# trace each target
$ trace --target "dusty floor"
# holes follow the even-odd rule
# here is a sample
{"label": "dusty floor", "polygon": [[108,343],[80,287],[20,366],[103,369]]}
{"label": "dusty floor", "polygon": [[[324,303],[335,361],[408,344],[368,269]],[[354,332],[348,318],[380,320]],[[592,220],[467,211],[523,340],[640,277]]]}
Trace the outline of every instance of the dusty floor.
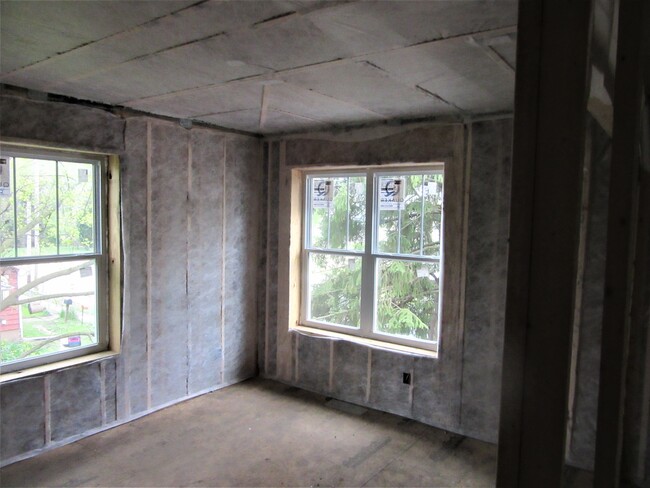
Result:
{"label": "dusty floor", "polygon": [[[371,486],[494,486],[496,446],[445,432],[401,417],[357,407],[266,380],[255,379],[177,405],[124,425],[4,468],[0,472],[0,486]],[[572,487],[580,485],[582,474],[571,472]]]}

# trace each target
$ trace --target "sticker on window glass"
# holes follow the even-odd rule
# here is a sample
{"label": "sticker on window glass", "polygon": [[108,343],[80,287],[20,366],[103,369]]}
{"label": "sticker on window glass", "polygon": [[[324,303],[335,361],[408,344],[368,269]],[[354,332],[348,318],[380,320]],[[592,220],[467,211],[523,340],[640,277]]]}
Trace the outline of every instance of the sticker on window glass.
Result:
{"label": "sticker on window glass", "polygon": [[81,346],[81,336],[69,336],[66,340],[68,341],[62,344],[66,347],[77,347]]}
{"label": "sticker on window glass", "polygon": [[422,278],[430,276],[429,275],[429,269],[425,267],[420,267],[416,269],[416,274],[418,278]]}
{"label": "sticker on window glass", "polygon": [[312,182],[312,208],[331,208],[333,199],[334,189],[334,185],[332,180],[320,179],[314,179]]}
{"label": "sticker on window glass", "polygon": [[9,164],[8,159],[4,158],[0,158],[0,197],[9,197],[11,194],[11,180],[10,175]]}
{"label": "sticker on window glass", "polygon": [[442,185],[440,182],[430,181],[424,183],[424,195],[427,196],[436,196],[440,194],[442,190]]}
{"label": "sticker on window glass", "polygon": [[82,267],[84,268],[80,268],[79,273],[80,271],[80,277],[82,278],[91,277],[92,275],[92,268],[90,267]]}
{"label": "sticker on window glass", "polygon": [[78,169],[78,181],[79,183],[83,183],[88,182],[88,170],[86,169]]}
{"label": "sticker on window glass", "polygon": [[379,180],[379,196],[378,200],[379,204],[379,210],[400,210],[404,208],[405,178],[399,178],[381,177]]}

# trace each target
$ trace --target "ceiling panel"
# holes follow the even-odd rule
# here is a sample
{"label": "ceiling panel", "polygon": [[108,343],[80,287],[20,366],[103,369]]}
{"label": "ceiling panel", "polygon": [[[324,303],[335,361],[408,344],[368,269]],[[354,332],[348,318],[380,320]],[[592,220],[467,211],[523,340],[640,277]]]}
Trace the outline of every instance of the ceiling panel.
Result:
{"label": "ceiling panel", "polygon": [[333,125],[322,121],[312,119],[308,117],[299,116],[274,109],[269,111],[265,119],[264,125],[260,132],[266,134],[270,134],[286,132],[305,131],[314,131],[327,128]]}
{"label": "ceiling panel", "polygon": [[0,77],[2,83],[99,102],[124,106],[160,115],[201,120],[236,129],[272,133],[430,116],[478,114],[511,109],[514,87],[516,1],[370,0],[366,1],[258,0],[238,1],[158,0],[36,1],[2,0],[1,56],[4,73]]}
{"label": "ceiling panel", "polygon": [[260,125],[260,115],[261,111],[258,109],[247,110],[223,113],[197,118],[197,120],[217,125],[222,127],[250,132],[269,134],[310,130],[320,130],[331,126],[331,124],[318,120],[285,112],[275,109],[269,109],[266,114],[262,125]]}
{"label": "ceiling panel", "polygon": [[294,8],[295,11],[306,12],[336,7],[346,4],[354,0],[285,0],[285,3],[291,4]]}
{"label": "ceiling panel", "polygon": [[385,116],[356,105],[323,95],[313,91],[286,83],[280,84],[271,84],[266,86],[266,93],[268,108],[272,110],[277,109],[284,113],[288,113],[331,124],[345,122],[354,123],[385,120]]}
{"label": "ceiling panel", "polygon": [[260,118],[260,109],[248,109],[250,110],[245,110],[229,112],[196,118],[196,120],[213,124],[226,128],[250,132],[260,132],[260,128],[259,124]]}
{"label": "ceiling panel", "polygon": [[490,46],[513,70],[516,69],[516,39],[513,39],[511,43],[507,43],[492,45]]}
{"label": "ceiling panel", "polygon": [[136,101],[126,104],[130,108],[147,112],[154,112],[169,116],[183,118],[200,118],[205,115],[252,109],[260,110],[263,86],[262,82],[238,82],[230,84],[190,91],[153,99]]}
{"label": "ceiling panel", "polygon": [[114,104],[123,104],[143,98],[157,96],[188,89],[213,85],[218,83],[264,73],[269,70],[260,67],[243,64],[229,65],[227,54],[220,55],[216,49],[210,48],[217,43],[203,43],[199,45],[192,45],[139,59],[118,65],[105,71],[77,79],[72,83],[61,84],[60,86],[74,87],[78,90],[86,89],[90,93],[96,93],[99,101]]}
{"label": "ceiling panel", "polygon": [[[225,2],[212,0],[181,11],[157,20],[146,23],[138,28],[121,32],[96,42],[79,47],[31,67],[28,73],[20,72],[2,79],[8,83],[17,83],[27,78],[39,81],[39,89],[52,88],[88,75],[104,72],[117,65],[158,52],[180,46],[223,33],[245,28],[263,20],[292,11],[299,7],[290,2],[259,0],[243,2]],[[182,55],[187,55],[187,49],[181,48]]]}
{"label": "ceiling panel", "polygon": [[0,4],[0,71],[4,73],[42,60],[81,45],[125,30],[193,4],[197,0],[169,0],[165,1],[145,0],[134,2],[123,2],[107,0],[86,1],[39,1],[3,0]]}
{"label": "ceiling panel", "polygon": [[264,66],[276,70],[281,70],[315,64],[346,57],[350,55],[350,49],[344,44],[330,38],[313,24],[307,17],[299,15],[293,15],[278,20],[260,25],[256,28],[245,31],[236,32],[220,40],[225,43],[235,59],[254,65]]}
{"label": "ceiling panel", "polygon": [[283,76],[286,81],[322,94],[354,104],[387,117],[432,115],[445,113],[449,113],[450,108],[443,103],[412,88],[393,80],[383,71],[365,62],[355,62],[351,63],[341,63],[331,66],[310,69]]}
{"label": "ceiling panel", "polygon": [[421,42],[514,25],[516,24],[517,2],[513,1],[472,0],[468,1],[448,0],[437,0],[381,1],[354,2],[338,8],[310,13],[309,17],[316,26],[333,38],[345,44],[357,54],[369,53],[397,47],[402,47]]}
{"label": "ceiling panel", "polygon": [[409,84],[423,88],[466,112],[475,113],[483,113],[491,111],[505,110],[512,107],[514,91],[514,72],[497,63],[485,52],[486,48],[469,39],[460,38],[408,48],[398,51],[368,57],[373,64],[400,78]]}

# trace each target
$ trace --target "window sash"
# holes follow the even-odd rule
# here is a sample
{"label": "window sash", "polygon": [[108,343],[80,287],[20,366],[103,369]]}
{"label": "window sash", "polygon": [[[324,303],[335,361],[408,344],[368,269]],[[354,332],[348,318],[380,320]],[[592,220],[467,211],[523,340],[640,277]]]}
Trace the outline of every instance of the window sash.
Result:
{"label": "window sash", "polygon": [[[305,220],[305,234],[303,243],[303,247],[307,249],[318,250],[325,250],[334,252],[339,251],[353,252],[363,254],[363,250],[348,249],[350,242],[350,190],[349,181],[351,178],[360,177],[367,178],[366,173],[352,172],[348,173],[334,172],[322,172],[320,173],[310,173],[305,179],[305,194],[306,196],[304,204]],[[346,233],[345,248],[332,247],[329,236],[329,230],[331,226],[331,213],[328,217],[328,241],[326,246],[316,246],[312,245],[312,234],[313,226],[312,221],[314,208],[312,204],[313,202],[311,197],[313,180],[328,177],[332,179],[340,178],[344,178],[348,179],[347,197],[346,224]],[[367,237],[364,230],[364,245]],[[365,199],[367,196],[364,191]]]}
{"label": "window sash", "polygon": [[[440,256],[433,256],[377,252],[376,247],[378,208],[376,193],[379,176],[410,175],[444,173],[444,165],[439,163],[420,168],[416,167],[405,168],[397,167],[374,169],[369,168],[365,172],[334,170],[310,171],[304,174],[305,201],[303,207],[304,214],[303,223],[303,237],[301,259],[301,290],[303,298],[300,305],[300,320],[301,324],[317,328],[364,338],[375,339],[384,342],[416,347],[422,349],[438,349],[438,336],[433,341],[389,334],[373,330],[377,320],[376,316],[377,286],[377,259],[394,259],[426,263],[439,263],[440,268],[437,329],[440,330],[440,321],[442,305],[443,258],[444,211],[441,206]],[[311,238],[311,204],[310,179],[324,176],[333,177],[366,176],[366,199],[365,246],[363,251],[318,248],[310,246]],[[312,253],[361,258],[362,264],[360,315],[360,327],[356,328],[310,318],[310,307],[311,301],[309,277],[309,261]]]}
{"label": "window sash", "polygon": [[[105,222],[105,196],[106,186],[104,178],[106,163],[105,158],[90,158],[86,156],[74,153],[67,153],[52,151],[43,151],[35,152],[19,148],[13,148],[7,150],[0,146],[1,155],[10,159],[12,192],[10,197],[13,203],[14,256],[0,258],[4,262],[17,262],[23,259],[46,257],[77,256],[90,256],[102,254],[106,244],[102,229],[102,222]],[[56,254],[43,254],[36,256],[18,256],[17,192],[16,177],[16,158],[37,160],[53,162],[55,166],[56,202],[55,201],[57,218],[56,231]],[[94,194],[93,203],[93,238],[94,248],[92,252],[69,253],[60,253],[60,246],[61,239],[59,209],[60,205],[59,198],[59,167],[61,163],[74,163],[91,164],[93,171],[93,190]]]}
{"label": "window sash", "polygon": [[[404,170],[400,168],[395,168],[395,170],[371,170],[372,176],[374,183],[372,190],[372,215],[373,219],[372,226],[372,251],[377,255],[400,257],[411,257],[419,259],[441,259],[444,223],[444,213],[442,204],[440,209],[441,217],[440,252],[438,256],[404,252],[400,252],[401,238],[401,219],[403,210],[398,210],[398,234],[397,238],[398,248],[397,252],[379,251],[379,223],[380,215],[379,202],[377,196],[377,192],[381,178],[389,176],[404,176],[425,175],[444,174],[443,166],[439,165],[435,165],[430,168],[415,170]],[[423,248],[423,243],[424,195],[422,195],[422,201],[420,221],[420,251],[422,254]],[[443,186],[443,194],[440,196],[444,197],[444,183]]]}
{"label": "window sash", "polygon": [[[25,158],[52,161],[58,166],[60,162],[69,162],[93,164],[93,174],[94,252],[88,253],[74,253],[31,256],[17,256],[17,247],[14,239],[14,257],[0,258],[1,266],[13,266],[46,263],[58,263],[82,260],[94,261],[95,269],[95,296],[97,315],[97,344],[77,347],[71,350],[57,352],[31,358],[15,360],[0,364],[0,373],[7,373],[83,356],[106,350],[109,344],[108,311],[109,294],[108,289],[108,228],[107,189],[106,175],[108,162],[106,157],[98,155],[88,156],[89,155],[52,150],[35,150],[12,147],[8,149],[3,146],[0,150],[2,157],[12,158],[12,199],[16,208],[15,162],[14,158]],[[57,251],[59,248],[60,235],[57,228]],[[14,219],[14,234],[17,230],[17,223]],[[57,179],[57,193],[59,184]]]}

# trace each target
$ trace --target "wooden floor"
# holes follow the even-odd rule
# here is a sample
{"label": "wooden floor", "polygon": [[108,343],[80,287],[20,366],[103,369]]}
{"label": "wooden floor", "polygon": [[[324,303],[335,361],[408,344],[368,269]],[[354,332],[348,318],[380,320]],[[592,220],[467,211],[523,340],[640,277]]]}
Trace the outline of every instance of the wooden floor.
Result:
{"label": "wooden floor", "polygon": [[[449,433],[396,416],[351,405],[266,380],[255,379],[173,406],[130,423],[0,469],[1,486],[304,486],[468,486],[494,486],[497,446]],[[582,486],[584,474],[570,472],[570,486]]]}

